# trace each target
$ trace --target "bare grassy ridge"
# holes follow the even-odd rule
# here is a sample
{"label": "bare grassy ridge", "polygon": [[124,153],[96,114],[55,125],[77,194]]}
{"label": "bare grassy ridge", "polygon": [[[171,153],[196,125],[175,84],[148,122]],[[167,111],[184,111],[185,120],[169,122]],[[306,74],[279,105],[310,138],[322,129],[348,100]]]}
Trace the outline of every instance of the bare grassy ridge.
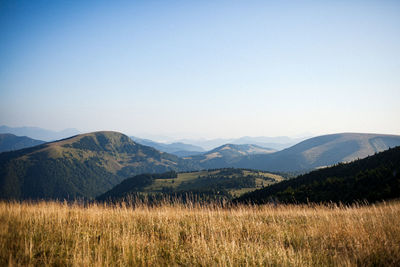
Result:
{"label": "bare grassy ridge", "polygon": [[68,265],[91,266],[111,265],[116,266],[137,265],[141,266],[170,265],[233,266],[242,265],[305,266],[400,265],[400,203],[396,202],[363,207],[289,206],[242,206],[231,208],[221,208],[217,206],[199,206],[176,204],[165,204],[155,207],[143,205],[131,209],[123,204],[119,207],[94,204],[85,207],[77,204],[71,205],[53,202],[27,203],[12,203],[0,202],[0,266],[15,265]]}

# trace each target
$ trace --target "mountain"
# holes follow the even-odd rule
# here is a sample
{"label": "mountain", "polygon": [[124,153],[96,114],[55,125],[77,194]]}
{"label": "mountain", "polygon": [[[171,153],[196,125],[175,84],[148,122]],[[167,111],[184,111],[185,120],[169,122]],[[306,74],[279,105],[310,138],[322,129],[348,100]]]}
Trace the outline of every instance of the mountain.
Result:
{"label": "mountain", "polygon": [[92,198],[110,189],[125,178],[141,173],[165,172],[171,170],[191,170],[195,168],[191,163],[169,154],[157,151],[153,148],[135,143],[128,136],[115,132],[97,132],[93,133],[83,134],[58,141],[11,152],[0,153],[0,197],[8,199],[57,199],[72,199],[77,197]]}
{"label": "mountain", "polygon": [[211,150],[217,147],[221,146],[225,144],[250,144],[259,146],[267,148],[271,148],[277,150],[281,150],[289,147],[306,139],[307,138],[293,138],[284,136],[274,137],[252,137],[247,136],[234,139],[225,139],[221,138],[217,139],[184,139],[179,141],[191,144],[202,147],[207,150]]}
{"label": "mountain", "polygon": [[156,142],[148,139],[143,139],[135,137],[131,137],[134,141],[140,144],[152,147],[160,151],[176,155],[180,157],[185,156],[197,154],[201,153],[206,151],[204,149],[198,146],[187,144],[181,142],[177,142],[168,144]]}
{"label": "mountain", "polygon": [[270,185],[283,180],[283,177],[275,174],[259,171],[226,168],[215,170],[206,170],[195,172],[182,172],[184,173],[169,172],[161,174],[142,174],[126,179],[112,189],[101,195],[97,199],[102,201],[107,200],[118,200],[136,197],[145,196],[149,199],[162,199],[166,197],[179,198],[184,198],[188,196],[195,197],[196,201],[226,199],[232,199],[232,197]]}
{"label": "mountain", "polygon": [[203,154],[205,152],[193,151],[182,150],[178,151],[175,151],[170,154],[173,154],[177,156],[182,158],[191,156]]}
{"label": "mountain", "polygon": [[234,164],[233,167],[258,169],[281,172],[304,171],[333,165],[339,162],[348,162],[360,158],[364,158],[377,152],[380,152],[392,147],[400,145],[400,136],[396,135],[369,134],[355,133],[342,133],[340,134],[335,134],[320,136],[308,139],[294,146],[272,154],[260,155],[251,155],[243,157]]}
{"label": "mountain", "polygon": [[352,203],[356,201],[364,201],[373,202],[396,198],[400,198],[400,147],[396,147],[369,157],[346,164],[341,164],[328,168],[317,170],[290,180],[285,181],[244,195],[235,200],[235,202],[254,203],[260,204],[272,201],[278,201],[286,203],[331,202]]}
{"label": "mountain", "polygon": [[273,149],[265,148],[254,145],[244,144],[246,145],[225,144],[210,151],[199,155],[184,157],[184,159],[190,160],[201,166],[202,168],[207,169],[220,168],[234,166],[236,162],[240,160],[243,156],[259,154],[269,154],[277,151]]}
{"label": "mountain", "polygon": [[281,150],[287,148],[296,144],[306,139],[307,138],[291,138],[286,136],[270,137],[252,137],[246,136],[236,139],[233,140],[229,143],[236,144],[251,144],[267,148],[271,148],[277,150]]}
{"label": "mountain", "polygon": [[28,137],[24,136],[18,136],[11,134],[0,134],[0,152],[10,151],[15,150],[26,148],[38,145],[45,143],[44,141],[32,139]]}
{"label": "mountain", "polygon": [[58,132],[44,129],[36,127],[20,127],[14,128],[6,126],[2,125],[4,126],[0,126],[0,133],[8,133],[13,134],[19,136],[26,136],[35,139],[47,141],[53,141],[58,140],[79,134],[79,131],[75,129],[67,129]]}

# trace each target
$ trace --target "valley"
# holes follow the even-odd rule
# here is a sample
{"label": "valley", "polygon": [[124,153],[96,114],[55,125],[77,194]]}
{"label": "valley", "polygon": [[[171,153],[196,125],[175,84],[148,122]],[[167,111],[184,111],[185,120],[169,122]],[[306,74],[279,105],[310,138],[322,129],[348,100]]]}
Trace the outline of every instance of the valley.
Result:
{"label": "valley", "polygon": [[122,201],[130,198],[141,197],[160,199],[167,197],[186,198],[186,197],[195,198],[199,201],[212,200],[229,200],[244,193],[256,190],[284,180],[285,178],[280,175],[261,171],[227,168],[221,169],[186,172],[181,173],[169,172],[162,174],[142,174],[126,179],[120,184],[97,198],[99,200],[113,200]]}

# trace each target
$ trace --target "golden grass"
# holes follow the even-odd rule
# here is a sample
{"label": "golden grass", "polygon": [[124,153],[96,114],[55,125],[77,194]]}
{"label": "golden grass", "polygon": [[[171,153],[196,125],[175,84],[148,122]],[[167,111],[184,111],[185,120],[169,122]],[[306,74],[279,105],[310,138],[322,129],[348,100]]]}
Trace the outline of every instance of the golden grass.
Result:
{"label": "golden grass", "polygon": [[56,202],[22,203],[14,203],[0,202],[0,266],[27,265],[41,266],[54,265],[102,266],[106,265],[119,266],[133,265],[138,266],[174,265],[227,266],[247,265],[254,266],[355,266],[400,265],[400,203],[390,203],[360,207],[295,206],[291,205],[274,207],[270,205],[258,206],[242,206],[230,208],[222,208],[215,206],[199,206],[176,204],[165,204],[155,207],[141,205],[131,209],[125,205],[111,206],[92,204],[85,207],[77,204],[70,205]]}
{"label": "golden grass", "polygon": [[[257,174],[258,175],[265,176],[263,177],[271,178],[277,181],[281,181],[285,179],[280,175],[266,172],[262,171],[258,171]],[[254,174],[254,171],[244,170],[243,173],[244,171],[244,176]]]}

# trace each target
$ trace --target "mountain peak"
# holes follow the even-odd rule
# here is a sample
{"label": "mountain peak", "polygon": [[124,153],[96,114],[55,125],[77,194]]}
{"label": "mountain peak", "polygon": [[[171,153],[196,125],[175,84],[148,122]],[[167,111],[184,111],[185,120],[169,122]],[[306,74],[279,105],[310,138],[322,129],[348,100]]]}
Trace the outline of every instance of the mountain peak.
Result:
{"label": "mountain peak", "polygon": [[121,153],[126,152],[124,153],[136,152],[135,146],[138,145],[127,136],[121,133],[112,131],[100,131],[89,133],[81,134],[55,142],[51,143],[50,146],[55,145],[65,147],[71,147],[77,149],[81,149],[93,151],[113,151]]}

